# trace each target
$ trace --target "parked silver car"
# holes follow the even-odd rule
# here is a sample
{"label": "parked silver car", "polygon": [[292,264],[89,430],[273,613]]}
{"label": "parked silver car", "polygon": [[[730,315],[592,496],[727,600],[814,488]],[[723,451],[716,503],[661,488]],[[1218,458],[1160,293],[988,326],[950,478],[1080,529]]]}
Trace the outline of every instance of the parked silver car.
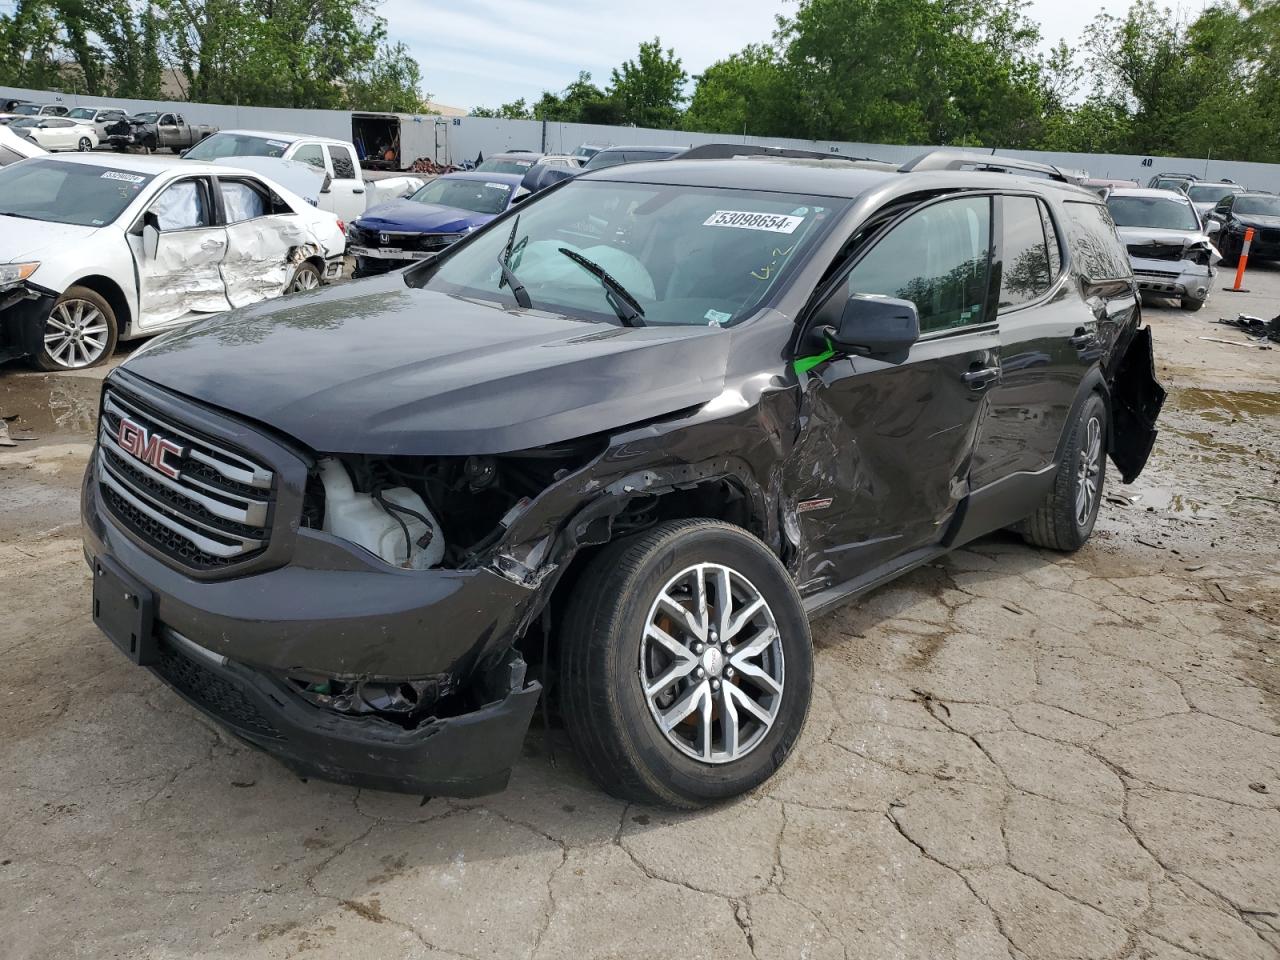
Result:
{"label": "parked silver car", "polygon": [[1141,290],[1159,296],[1180,299],[1182,309],[1198,311],[1208,298],[1216,272],[1213,267],[1222,259],[1210,236],[1219,228],[1215,222],[1206,227],[1189,196],[1173,190],[1117,188],[1108,195],[1107,204],[1121,239],[1125,243],[1135,277]]}
{"label": "parked silver car", "polygon": [[1246,192],[1246,187],[1225,180],[1224,182],[1196,182],[1188,185],[1185,189],[1186,194],[1191,200],[1198,214],[1203,218],[1227,196],[1239,193]]}

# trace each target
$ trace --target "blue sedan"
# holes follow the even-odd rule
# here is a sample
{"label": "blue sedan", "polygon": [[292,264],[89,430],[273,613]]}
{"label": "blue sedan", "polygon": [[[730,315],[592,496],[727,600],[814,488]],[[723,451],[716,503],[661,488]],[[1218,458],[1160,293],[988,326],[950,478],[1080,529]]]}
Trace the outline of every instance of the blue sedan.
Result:
{"label": "blue sedan", "polygon": [[351,224],[348,231],[349,252],[356,257],[355,277],[382,273],[407,265],[435,254],[507,210],[522,192],[520,175],[482,172],[465,172],[440,176],[410,196],[373,207]]}

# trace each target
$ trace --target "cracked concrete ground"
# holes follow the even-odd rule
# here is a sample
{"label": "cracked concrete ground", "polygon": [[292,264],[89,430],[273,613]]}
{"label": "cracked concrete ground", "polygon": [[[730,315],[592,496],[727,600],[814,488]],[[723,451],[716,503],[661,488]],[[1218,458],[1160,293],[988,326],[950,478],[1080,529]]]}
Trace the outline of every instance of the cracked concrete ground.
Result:
{"label": "cracked concrete ground", "polygon": [[[429,801],[296,780],[274,762],[215,729],[144,671],[132,667],[92,628],[76,523],[76,483],[89,448],[95,380],[0,373],[0,412],[21,414],[12,432],[43,437],[1,452],[0,633],[0,954],[7,958],[582,958],[995,958],[1019,960],[1249,960],[1280,956],[1280,429],[1280,352],[1199,341],[1205,335],[1244,339],[1208,321],[1240,303],[1221,293],[1200,316],[1148,308],[1170,401],[1150,471],[1132,487],[1113,486],[1094,540],[1074,557],[1033,550],[1008,537],[987,538],[815,624],[817,690],[806,734],[780,776],[740,802],[691,815],[625,805],[603,794],[583,777],[565,740],[534,730],[507,792],[477,801]],[[1258,312],[1270,317],[1280,304],[1280,269],[1252,275]]]}

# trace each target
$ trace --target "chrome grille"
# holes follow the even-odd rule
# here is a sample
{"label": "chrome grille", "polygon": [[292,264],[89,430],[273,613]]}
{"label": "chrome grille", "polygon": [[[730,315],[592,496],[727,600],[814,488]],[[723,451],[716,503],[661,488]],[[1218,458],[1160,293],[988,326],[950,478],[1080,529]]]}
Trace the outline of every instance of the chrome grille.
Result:
{"label": "chrome grille", "polygon": [[[198,570],[212,570],[240,562],[265,550],[269,541],[274,478],[273,472],[245,456],[173,422],[114,389],[108,389],[104,396],[97,457],[98,479],[105,504],[118,522],[174,562]],[[160,439],[170,442],[168,451],[154,458],[140,455],[135,446],[150,446]],[[131,446],[132,437],[146,438]],[[126,421],[133,429],[120,427]]]}

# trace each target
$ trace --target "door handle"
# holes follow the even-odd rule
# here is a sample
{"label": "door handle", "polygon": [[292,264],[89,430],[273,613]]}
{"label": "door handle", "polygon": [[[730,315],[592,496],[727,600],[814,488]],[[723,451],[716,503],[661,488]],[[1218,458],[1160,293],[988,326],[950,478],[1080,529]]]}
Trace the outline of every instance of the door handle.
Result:
{"label": "door handle", "polygon": [[999,367],[988,367],[984,368],[971,369],[961,375],[961,379],[975,391],[986,389],[991,383],[999,379],[1001,371]]}
{"label": "door handle", "polygon": [[365,192],[363,188],[354,188],[352,191],[353,194],[362,194]]}
{"label": "door handle", "polygon": [[201,250],[212,250],[220,247],[223,245],[220,241],[213,239],[207,239],[201,243]]}
{"label": "door handle", "polygon": [[1090,331],[1080,326],[1076,331],[1074,335],[1068,338],[1068,342],[1074,347],[1078,349],[1084,349],[1094,344],[1097,340],[1097,336],[1096,331]]}

